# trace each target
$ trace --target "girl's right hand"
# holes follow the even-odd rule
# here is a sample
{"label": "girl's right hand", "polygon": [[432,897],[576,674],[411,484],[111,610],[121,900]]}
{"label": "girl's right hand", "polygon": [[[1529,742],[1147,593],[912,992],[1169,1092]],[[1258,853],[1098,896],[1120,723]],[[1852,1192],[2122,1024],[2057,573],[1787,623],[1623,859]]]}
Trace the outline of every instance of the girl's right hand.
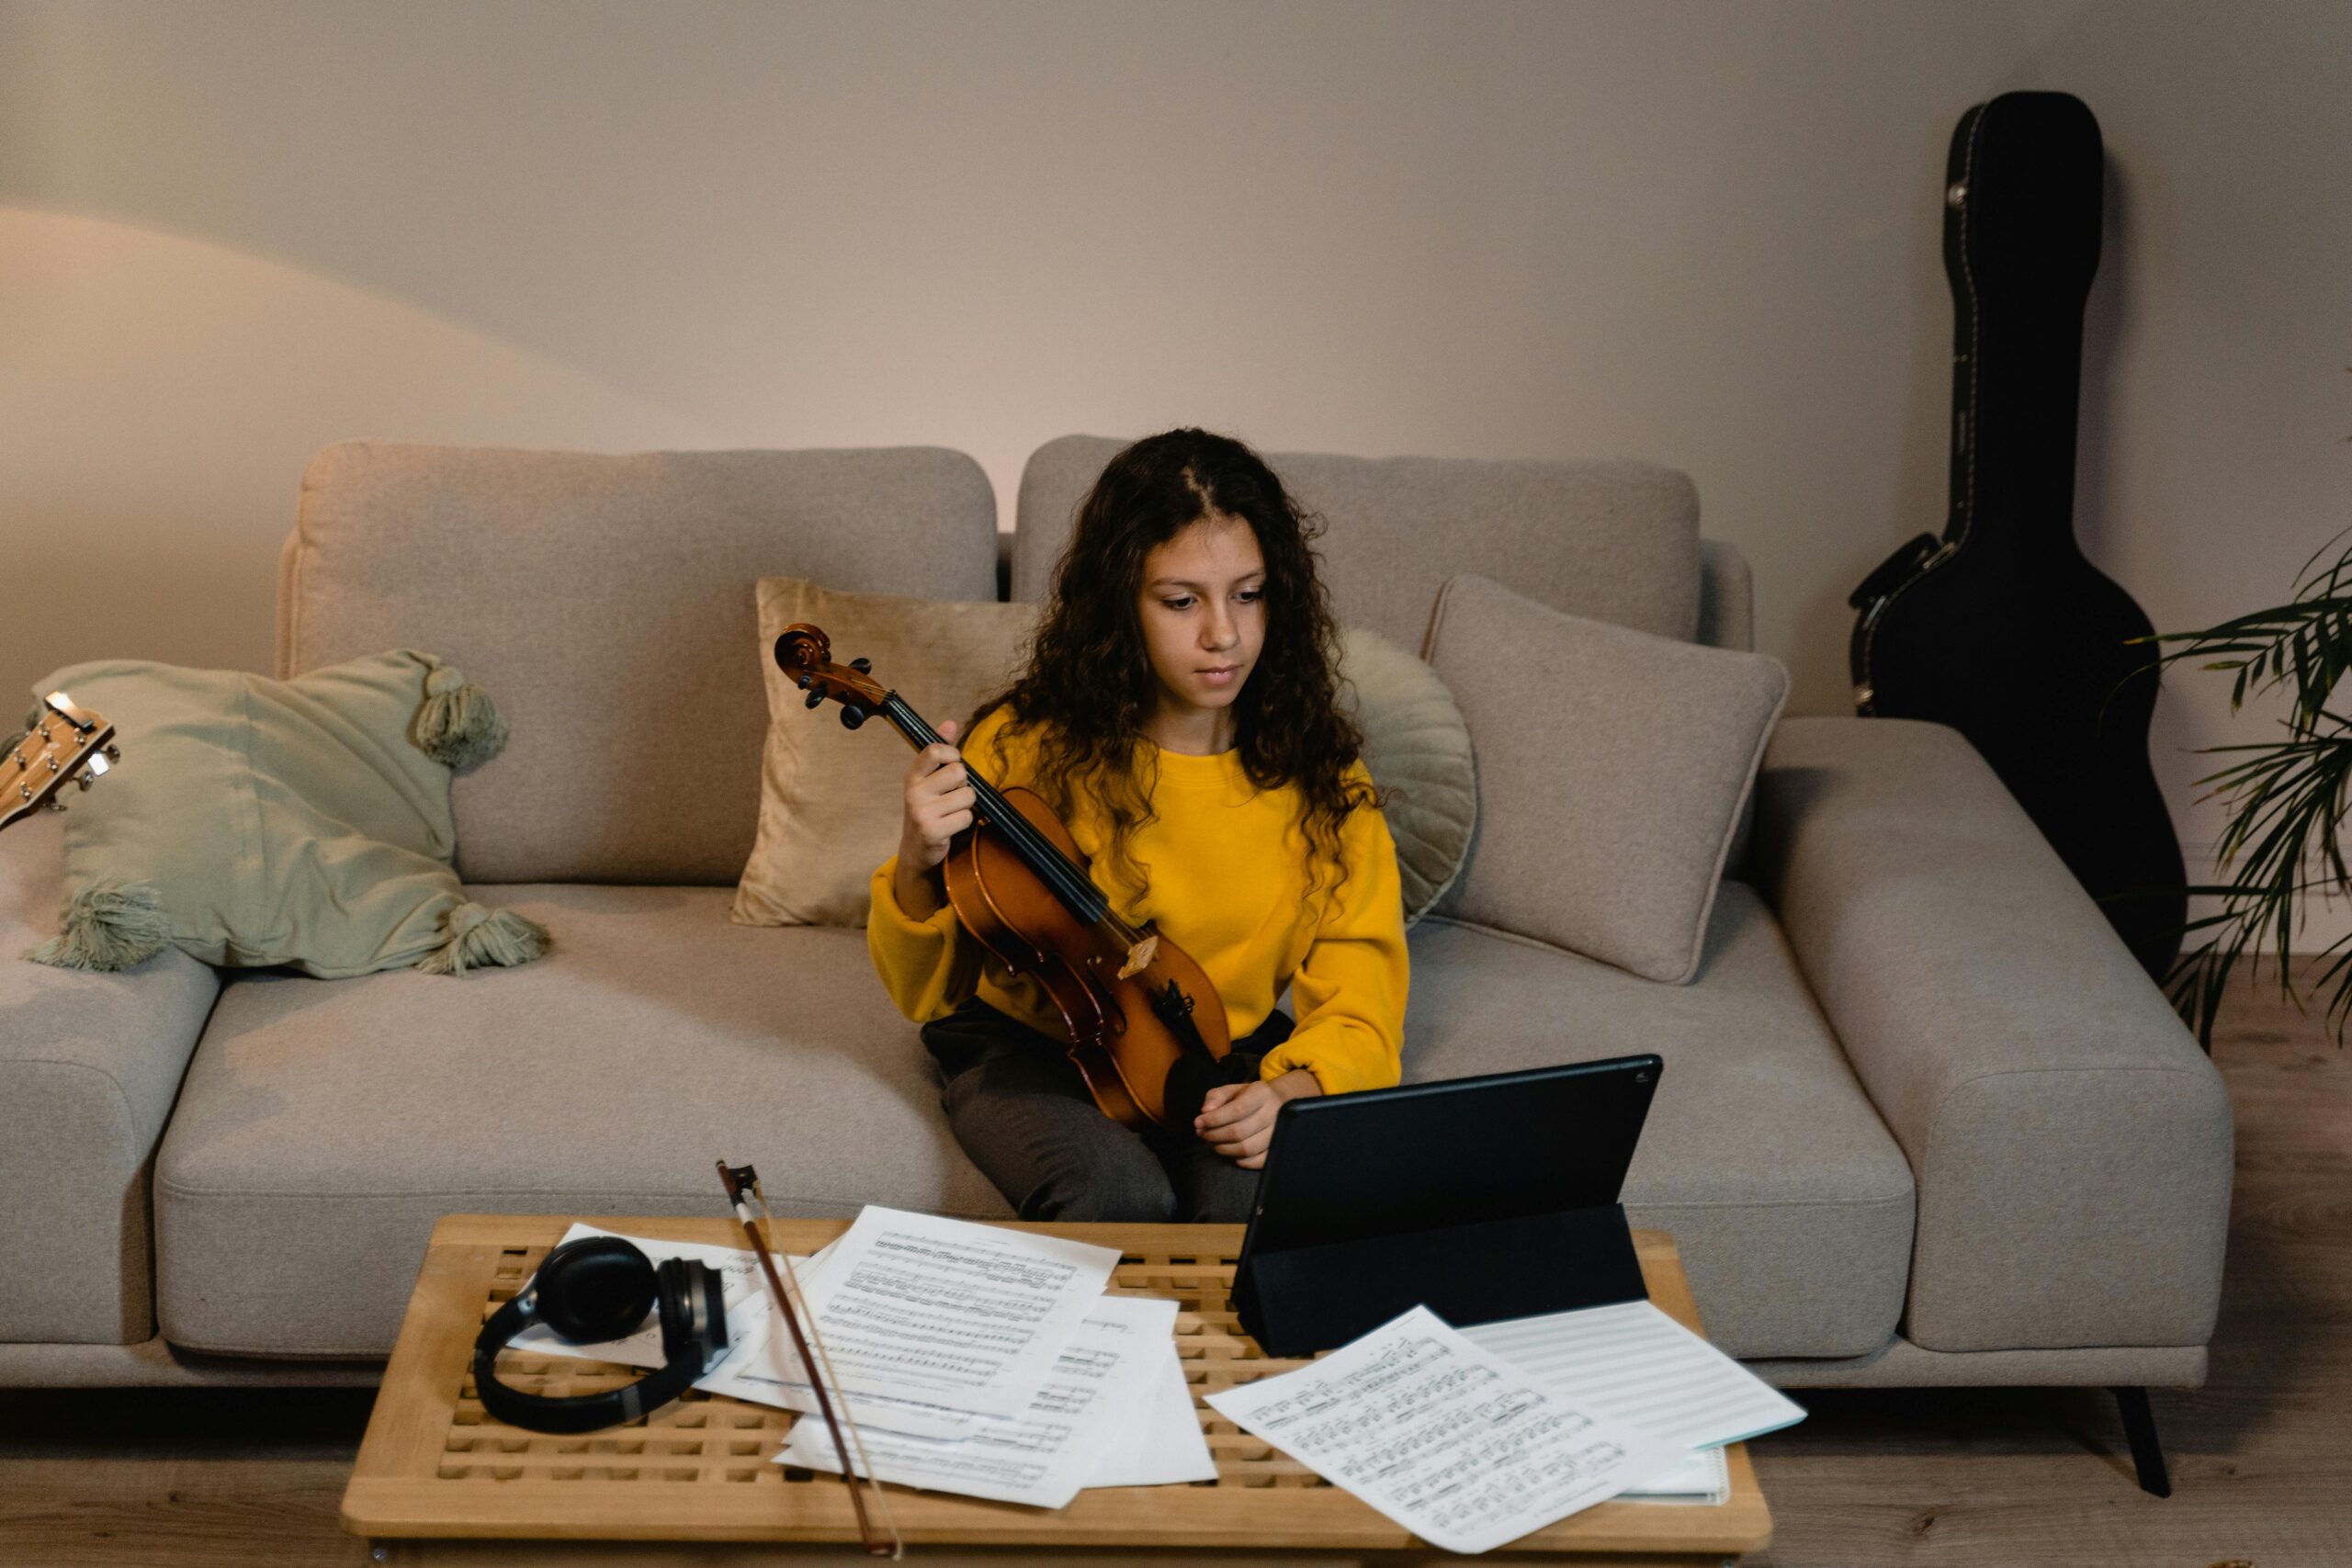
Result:
{"label": "girl's right hand", "polygon": [[954,744],[959,726],[950,719],[938,727],[944,741],[924,748],[915,756],[905,775],[902,832],[899,863],[902,871],[917,874],[928,874],[945,860],[954,835],[973,825],[976,793],[969,784],[965,765]]}

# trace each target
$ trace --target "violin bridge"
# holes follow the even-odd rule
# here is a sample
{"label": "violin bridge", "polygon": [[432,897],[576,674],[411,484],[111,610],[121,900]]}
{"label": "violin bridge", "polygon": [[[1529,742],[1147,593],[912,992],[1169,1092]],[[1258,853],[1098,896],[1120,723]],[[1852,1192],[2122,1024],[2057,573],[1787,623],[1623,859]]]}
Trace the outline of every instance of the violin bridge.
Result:
{"label": "violin bridge", "polygon": [[1148,967],[1156,956],[1159,937],[1154,933],[1146,936],[1130,948],[1125,962],[1117,973],[1117,978],[1125,979]]}

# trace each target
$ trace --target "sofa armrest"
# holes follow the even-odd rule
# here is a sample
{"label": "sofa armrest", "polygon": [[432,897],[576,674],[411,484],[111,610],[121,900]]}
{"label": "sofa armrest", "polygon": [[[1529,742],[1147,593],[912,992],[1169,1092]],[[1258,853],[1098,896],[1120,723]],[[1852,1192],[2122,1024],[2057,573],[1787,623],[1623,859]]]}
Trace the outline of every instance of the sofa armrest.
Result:
{"label": "sofa armrest", "polygon": [[78,973],[26,963],[22,952],[56,932],[62,825],[43,812],[0,832],[0,1342],[136,1343],[154,1335],[149,1182],[152,1157],[219,987],[214,970],[174,949],[119,975]]}
{"label": "sofa armrest", "polygon": [[1755,882],[1778,912],[1798,961],[1854,1069],[1914,1168],[1918,1208],[1905,1320],[1909,1338],[1932,1350],[2203,1345],[2217,1311],[2233,1164],[2232,1113],[2220,1076],[2090,898],[1980,755],[1952,728],[1891,719],[1804,718],[1783,722],[1768,750],[1757,791]]}

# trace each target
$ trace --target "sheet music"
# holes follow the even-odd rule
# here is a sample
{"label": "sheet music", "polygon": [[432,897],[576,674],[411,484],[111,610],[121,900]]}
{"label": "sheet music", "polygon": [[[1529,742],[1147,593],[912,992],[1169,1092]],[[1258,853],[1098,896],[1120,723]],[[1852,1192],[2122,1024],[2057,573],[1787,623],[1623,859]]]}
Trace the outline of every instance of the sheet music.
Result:
{"label": "sheet music", "polygon": [[[1060,1348],[1104,1290],[1119,1251],[1065,1238],[868,1205],[842,1236],[804,1293],[840,1384],[852,1394],[899,1400],[911,1409],[938,1408],[1011,1417],[1023,1412],[1056,1366]],[[772,1357],[763,1371],[778,1374]]]}
{"label": "sheet music", "polygon": [[[885,1430],[860,1421],[865,1450],[880,1480],[919,1487],[1048,1507],[1062,1507],[1088,1483],[1115,1427],[1137,1416],[1165,1357],[1173,1357],[1171,1334],[1178,1303],[1164,1299],[1104,1295],[1091,1303],[1028,1408],[1015,1417],[978,1416],[960,1438],[939,1439]],[[797,1420],[777,1462],[839,1472],[842,1461],[822,1421]]]}
{"label": "sheet music", "polygon": [[1725,1444],[1780,1429],[1803,1419],[1805,1411],[1649,1302],[1642,1301],[1476,1325],[1460,1331],[1475,1344],[1536,1375],[1569,1400],[1692,1450]]}
{"label": "sheet music", "polygon": [[1172,1338],[1163,1348],[1139,1409],[1119,1423],[1085,1483],[1087,1487],[1161,1485],[1214,1480],[1217,1472]]}
{"label": "sheet music", "polygon": [[[800,1376],[804,1370],[788,1331],[771,1327],[760,1343],[731,1356],[719,1371],[699,1384],[710,1392],[810,1415],[820,1411],[813,1389]],[[878,1429],[922,1437],[952,1438],[963,1435],[976,1416],[971,1410],[868,1393],[851,1394],[835,1391],[835,1408],[869,1431]]]}
{"label": "sheet music", "polygon": [[1571,1404],[1538,1380],[1464,1337],[1424,1306],[1418,1306],[1306,1367],[1209,1395],[1208,1404],[1432,1544],[1459,1552],[1487,1551],[1677,1466],[1685,1455],[1679,1447]]}

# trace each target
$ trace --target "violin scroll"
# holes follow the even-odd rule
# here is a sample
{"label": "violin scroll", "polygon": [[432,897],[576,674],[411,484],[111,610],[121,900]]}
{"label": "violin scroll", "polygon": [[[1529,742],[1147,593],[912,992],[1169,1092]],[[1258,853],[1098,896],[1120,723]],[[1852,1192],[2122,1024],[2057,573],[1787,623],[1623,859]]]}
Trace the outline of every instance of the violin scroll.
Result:
{"label": "violin scroll", "polygon": [[855,729],[881,706],[889,694],[871,675],[871,660],[861,657],[843,666],[831,662],[831,639],[818,626],[796,622],[778,636],[773,649],[776,664],[808,694],[805,705],[813,709],[828,697],[842,703],[842,722],[846,728]]}

